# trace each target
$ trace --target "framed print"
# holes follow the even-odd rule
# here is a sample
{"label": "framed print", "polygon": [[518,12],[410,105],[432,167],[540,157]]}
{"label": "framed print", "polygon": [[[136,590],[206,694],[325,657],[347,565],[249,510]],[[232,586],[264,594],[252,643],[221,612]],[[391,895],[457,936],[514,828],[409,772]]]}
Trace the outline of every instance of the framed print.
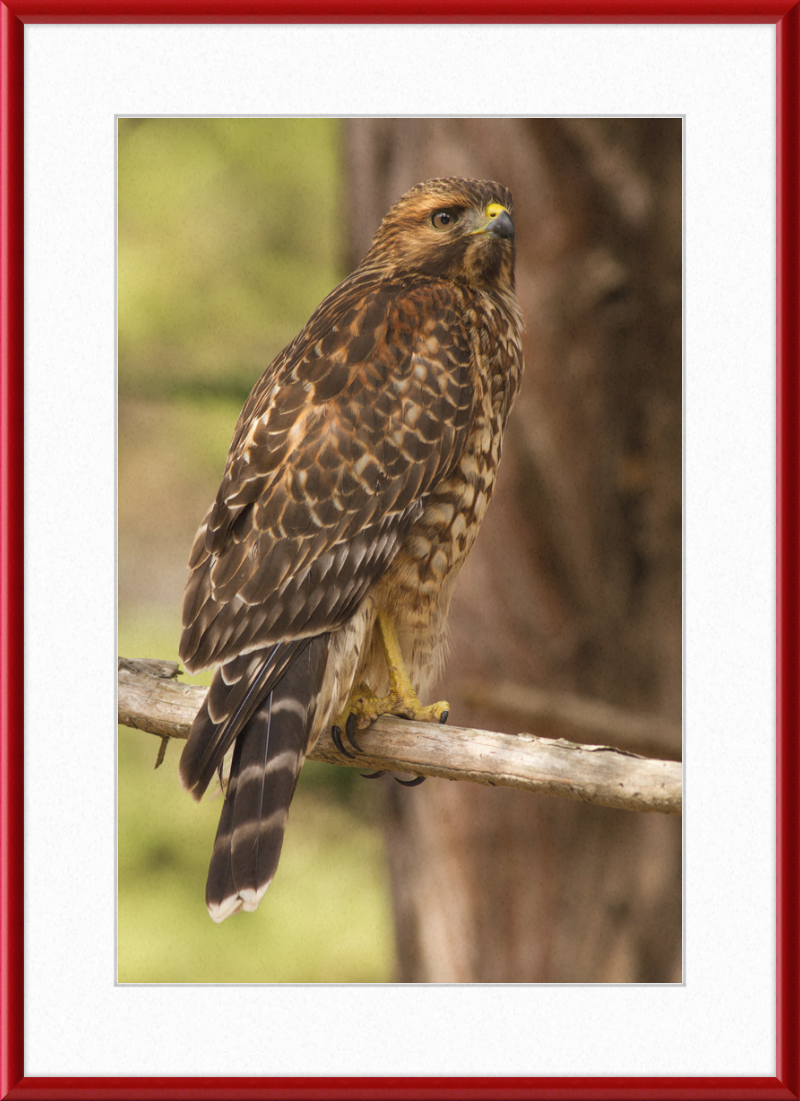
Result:
{"label": "framed print", "polygon": [[[781,5],[724,6],[490,5],[490,9],[300,5],[75,6],[69,1],[41,6],[18,0],[2,7],[2,604],[2,1097],[109,1097],[798,1097],[797,669],[798,665],[798,187],[800,8]],[[683,975],[659,982],[418,982],[278,980],[151,978],[116,972],[120,937],[116,879],[114,753],[106,734],[114,701],[111,667],[116,599],[117,128],[122,118],[583,118],[672,118],[682,126],[684,285],[684,456],[683,703],[686,732]],[[151,937],[178,944],[182,918],[153,906]],[[347,217],[356,220],[369,201],[353,187]],[[141,173],[158,189],[158,165],[144,156]],[[253,953],[277,951],[268,938],[253,939]],[[168,485],[153,530],[171,510]],[[597,173],[618,171],[599,157]]]}

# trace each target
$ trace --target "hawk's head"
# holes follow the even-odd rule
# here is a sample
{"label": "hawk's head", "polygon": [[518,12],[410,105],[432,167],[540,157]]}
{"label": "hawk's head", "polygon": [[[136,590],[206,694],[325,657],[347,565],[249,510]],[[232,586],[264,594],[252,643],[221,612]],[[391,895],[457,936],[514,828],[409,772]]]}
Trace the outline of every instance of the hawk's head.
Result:
{"label": "hawk's head", "polygon": [[514,287],[514,226],[511,214],[512,202],[509,190],[496,182],[454,178],[442,178],[419,184],[406,193],[385,216],[362,265],[379,270],[385,278],[414,274],[465,282],[474,286],[501,289]]}

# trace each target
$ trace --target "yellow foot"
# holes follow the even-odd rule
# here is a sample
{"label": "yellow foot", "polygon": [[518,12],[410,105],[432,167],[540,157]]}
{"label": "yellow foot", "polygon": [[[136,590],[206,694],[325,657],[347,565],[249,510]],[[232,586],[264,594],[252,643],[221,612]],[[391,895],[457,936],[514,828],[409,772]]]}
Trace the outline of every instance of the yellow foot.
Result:
{"label": "yellow foot", "polygon": [[450,708],[446,700],[425,706],[421,703],[410,683],[399,685],[390,678],[389,692],[385,696],[379,697],[366,685],[362,683],[351,695],[347,705],[336,724],[342,728],[358,730],[364,729],[381,715],[389,714],[411,720],[431,722],[446,722]]}
{"label": "yellow foot", "polygon": [[345,729],[349,740],[359,749],[354,737],[356,730],[364,729],[381,715],[389,714],[411,720],[445,723],[449,716],[450,704],[443,700],[426,706],[421,703],[412,685],[404,663],[393,619],[382,611],[378,617],[388,672],[389,690],[385,696],[379,697],[366,685],[362,683],[353,691],[344,710],[332,728],[333,739],[338,748],[349,757],[341,742],[341,730]]}

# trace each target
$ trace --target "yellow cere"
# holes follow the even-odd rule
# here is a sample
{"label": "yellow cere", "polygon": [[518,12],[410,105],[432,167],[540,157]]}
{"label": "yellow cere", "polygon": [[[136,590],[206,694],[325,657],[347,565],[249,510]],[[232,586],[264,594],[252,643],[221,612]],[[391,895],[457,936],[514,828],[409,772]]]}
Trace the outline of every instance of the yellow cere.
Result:
{"label": "yellow cere", "polygon": [[499,203],[490,203],[486,209],[486,214],[491,220],[507,209]]}

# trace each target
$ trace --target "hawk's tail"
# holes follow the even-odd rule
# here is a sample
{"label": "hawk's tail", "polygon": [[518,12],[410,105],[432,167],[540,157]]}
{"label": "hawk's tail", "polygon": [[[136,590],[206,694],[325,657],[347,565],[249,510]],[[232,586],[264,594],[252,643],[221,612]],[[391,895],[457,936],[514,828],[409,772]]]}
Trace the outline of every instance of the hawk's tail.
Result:
{"label": "hawk's tail", "polygon": [[218,922],[241,910],[256,910],[277,869],[289,807],[308,746],[326,663],[329,635],[312,639],[288,666],[277,682],[262,699],[236,738],[229,779],[210,863],[205,900],[211,917]]}

